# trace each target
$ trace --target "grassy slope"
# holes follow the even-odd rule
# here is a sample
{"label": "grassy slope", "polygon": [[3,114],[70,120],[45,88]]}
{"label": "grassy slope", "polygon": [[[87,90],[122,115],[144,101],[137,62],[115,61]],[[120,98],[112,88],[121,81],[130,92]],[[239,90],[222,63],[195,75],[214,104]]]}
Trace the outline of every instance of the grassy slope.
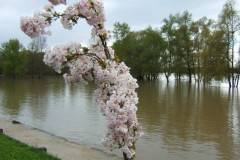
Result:
{"label": "grassy slope", "polygon": [[0,133],[0,160],[61,160],[53,156],[49,155],[45,152],[40,150],[37,148],[31,147],[27,145],[13,139],[5,135]]}

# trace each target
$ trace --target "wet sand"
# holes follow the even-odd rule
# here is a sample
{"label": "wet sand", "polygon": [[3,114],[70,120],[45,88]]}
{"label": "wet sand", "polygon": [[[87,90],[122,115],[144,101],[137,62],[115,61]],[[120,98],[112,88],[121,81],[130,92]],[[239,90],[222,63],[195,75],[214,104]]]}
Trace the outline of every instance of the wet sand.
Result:
{"label": "wet sand", "polygon": [[90,148],[85,147],[72,142],[67,141],[63,138],[57,137],[43,131],[26,126],[23,124],[13,124],[12,121],[1,119],[0,120],[0,128],[4,129],[3,130],[3,133],[13,138],[18,140],[31,146],[39,147],[45,147],[47,148],[47,152],[63,160],[120,160],[122,159],[116,156],[112,155],[111,155],[101,151]]}

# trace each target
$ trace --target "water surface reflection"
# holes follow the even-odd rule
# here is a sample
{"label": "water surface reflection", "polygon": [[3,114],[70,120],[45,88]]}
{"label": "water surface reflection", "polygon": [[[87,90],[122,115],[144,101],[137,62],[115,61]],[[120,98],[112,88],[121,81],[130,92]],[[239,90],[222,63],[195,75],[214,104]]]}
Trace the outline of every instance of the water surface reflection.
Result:
{"label": "water surface reflection", "polygon": [[152,149],[151,153],[157,155],[152,159],[158,159],[157,156],[163,159],[223,159],[236,160],[240,158],[239,118],[239,105],[238,90],[228,90],[228,88],[212,87],[203,87],[196,84],[189,84],[188,82],[174,83],[173,82],[168,85],[166,83],[159,81],[154,82],[144,83],[140,83],[140,87],[138,91],[140,99],[139,112],[140,121],[145,128],[145,132],[146,134],[140,145],[141,150],[139,156],[147,158],[149,155],[144,155],[144,148],[147,146]]}
{"label": "water surface reflection", "polygon": [[[211,86],[205,87],[185,82],[176,83],[174,80],[167,85],[164,81],[155,81],[151,82],[140,82],[140,87],[137,91],[140,98],[138,114],[139,121],[143,125],[145,134],[137,143],[137,156],[136,160],[158,160],[156,159],[171,160],[199,160],[205,159],[218,160],[236,160],[240,158],[240,133],[239,122],[240,106],[239,91],[217,86]],[[57,77],[53,77],[40,80],[36,79],[10,80],[0,80],[0,117],[11,119],[17,119],[26,124],[55,134],[76,142],[97,148],[104,149],[100,143],[100,138],[104,134],[106,121],[101,114],[93,96],[96,86],[92,84],[85,86],[79,84],[75,85],[66,85],[62,79]],[[117,152],[116,154],[122,155]]]}

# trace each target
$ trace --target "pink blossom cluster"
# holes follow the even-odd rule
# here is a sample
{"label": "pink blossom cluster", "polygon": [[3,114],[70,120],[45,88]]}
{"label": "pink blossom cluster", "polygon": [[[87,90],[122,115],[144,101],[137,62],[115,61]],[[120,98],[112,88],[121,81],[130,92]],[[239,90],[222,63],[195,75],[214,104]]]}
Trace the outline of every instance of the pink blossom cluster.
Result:
{"label": "pink blossom cluster", "polygon": [[[97,54],[96,55],[96,56],[103,60],[107,60],[107,59],[104,48],[101,44],[101,41],[97,38],[96,37],[96,41],[97,42],[93,43],[92,44],[89,48],[89,52]],[[108,47],[109,55],[110,57],[108,58],[113,59],[115,58],[114,54],[114,50],[110,47]]]}
{"label": "pink blossom cluster", "polygon": [[20,22],[21,30],[30,37],[33,38],[38,36],[42,34],[46,34],[49,35],[51,34],[50,31],[46,31],[45,28],[51,25],[50,24],[50,23],[44,19],[40,17],[40,14],[36,13],[35,13],[33,17],[21,17]]}
{"label": "pink blossom cluster", "polygon": [[96,83],[98,87],[95,93],[96,99],[100,107],[101,112],[106,116],[107,122],[107,132],[102,140],[104,146],[110,150],[120,148],[125,155],[129,158],[133,158],[135,154],[135,144],[138,136],[143,136],[142,128],[138,122],[136,113],[137,111],[138,96],[135,90],[138,86],[136,79],[134,79],[130,73],[129,69],[122,61],[120,64],[114,54],[114,50],[110,47],[108,47],[106,42],[110,36],[109,32],[104,27],[105,17],[102,3],[97,0],[81,0],[73,5],[69,5],[62,14],[57,13],[53,10],[54,6],[61,3],[65,4],[66,0],[49,0],[52,4],[45,7],[45,11],[40,14],[42,18],[37,17],[29,18],[22,18],[21,23],[21,27],[24,32],[31,37],[37,36],[41,33],[45,33],[44,28],[52,23],[50,21],[60,18],[64,28],[71,29],[74,24],[76,24],[79,18],[84,18],[89,25],[93,27],[91,35],[95,40],[93,44],[88,48],[84,47],[77,43],[70,43],[63,45],[57,45],[47,51],[44,57],[44,62],[48,65],[54,68],[60,74],[63,68],[67,68],[68,72],[63,75],[66,82],[80,82],[87,84],[89,80]]}
{"label": "pink blossom cluster", "polygon": [[61,73],[61,69],[65,67],[67,63],[68,60],[67,57],[72,57],[72,54],[81,54],[81,45],[76,43],[68,43],[70,44],[61,45],[57,45],[52,48],[47,50],[45,55],[44,56],[43,60],[45,63],[46,64],[54,68],[56,72]]}
{"label": "pink blossom cluster", "polygon": [[61,21],[62,24],[65,29],[72,29],[72,26],[76,24],[78,19],[80,18],[84,18],[86,19],[88,24],[92,26],[98,27],[103,25],[106,19],[105,18],[104,10],[103,9],[103,5],[101,2],[94,0],[88,1],[90,0],[80,0],[80,1],[71,5],[69,5],[63,13],[63,15]]}

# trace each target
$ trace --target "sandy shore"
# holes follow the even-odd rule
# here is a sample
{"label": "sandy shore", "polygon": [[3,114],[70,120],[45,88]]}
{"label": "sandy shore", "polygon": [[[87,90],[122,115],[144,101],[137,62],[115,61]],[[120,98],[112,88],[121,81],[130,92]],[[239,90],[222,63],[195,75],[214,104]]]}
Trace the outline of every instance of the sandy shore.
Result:
{"label": "sandy shore", "polygon": [[70,142],[66,140],[36,129],[28,127],[22,124],[13,124],[12,121],[1,119],[0,120],[0,128],[2,128],[3,129],[3,133],[11,137],[29,145],[39,147],[45,147],[47,148],[47,152],[60,158],[63,160],[122,160],[119,157],[105,153],[104,152],[89,148],[73,143]]}

